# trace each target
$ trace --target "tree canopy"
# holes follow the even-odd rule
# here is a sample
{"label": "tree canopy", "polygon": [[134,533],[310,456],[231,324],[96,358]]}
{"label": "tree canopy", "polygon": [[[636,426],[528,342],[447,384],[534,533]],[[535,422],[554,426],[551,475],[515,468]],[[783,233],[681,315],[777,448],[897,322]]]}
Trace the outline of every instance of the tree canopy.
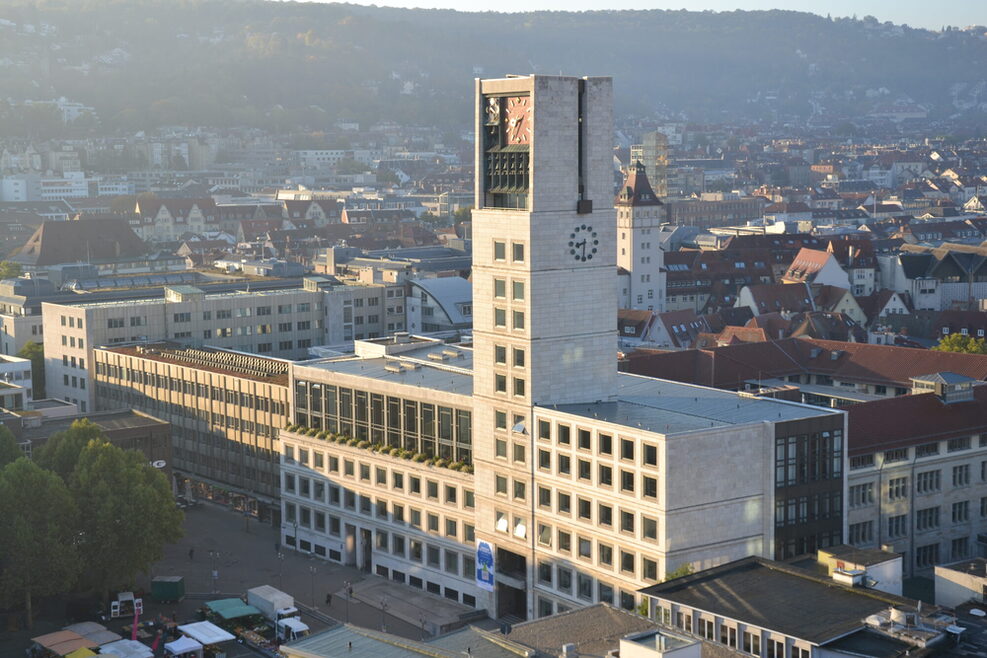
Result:
{"label": "tree canopy", "polygon": [[14,436],[5,425],[0,425],[0,469],[8,464],[15,461],[25,455],[18,445]]}
{"label": "tree canopy", "polygon": [[953,333],[940,338],[939,343],[931,349],[938,351],[977,354],[987,354],[987,345],[984,338],[976,338],[958,333]]}
{"label": "tree canopy", "polygon": [[21,265],[17,263],[9,261],[0,261],[0,279],[9,279],[19,277],[23,272]]}
{"label": "tree canopy", "polygon": [[106,597],[113,588],[132,585],[138,573],[148,572],[152,564],[161,558],[165,544],[181,538],[183,513],[176,508],[166,476],[149,465],[143,452],[124,450],[107,442],[102,430],[87,419],[74,421],[68,430],[51,435],[45,447],[38,451],[36,462],[23,457],[2,465],[13,456],[3,427],[0,431],[0,518],[3,524],[0,533],[0,606],[23,602],[30,622],[33,597],[68,592],[75,584]]}
{"label": "tree canopy", "polygon": [[67,483],[71,483],[71,479],[84,449],[94,440],[105,441],[105,435],[101,429],[87,418],[82,418],[73,422],[68,430],[52,434],[38,454],[37,461],[40,466],[57,474]]}
{"label": "tree canopy", "polygon": [[32,393],[35,400],[41,399],[45,397],[45,382],[44,351],[43,344],[31,341],[29,341],[18,351],[17,356],[31,360],[32,372]]}
{"label": "tree canopy", "polygon": [[82,451],[71,477],[71,489],[79,508],[79,521],[81,526],[80,555],[86,567],[81,580],[95,591],[107,593],[114,587],[129,586],[139,572],[147,572],[152,564],[163,556],[163,546],[182,537],[182,514],[175,504],[165,475],[148,465],[143,454],[135,451],[125,451],[104,441],[92,440]]}
{"label": "tree canopy", "polygon": [[80,566],[76,544],[78,523],[76,502],[60,477],[25,458],[6,465],[0,472],[0,517],[3,521],[3,530],[0,535],[0,602],[6,606],[21,602],[25,605],[28,627],[33,623],[33,597],[51,595],[68,591],[77,578]]}

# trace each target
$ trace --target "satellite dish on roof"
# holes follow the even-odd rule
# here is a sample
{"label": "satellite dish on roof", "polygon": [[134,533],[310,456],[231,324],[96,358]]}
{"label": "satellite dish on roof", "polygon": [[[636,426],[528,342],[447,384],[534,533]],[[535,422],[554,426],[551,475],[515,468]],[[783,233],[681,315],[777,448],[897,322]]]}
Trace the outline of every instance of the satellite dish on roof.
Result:
{"label": "satellite dish on roof", "polygon": [[168,463],[164,460],[156,460],[149,463],[154,468],[159,469],[163,469]]}

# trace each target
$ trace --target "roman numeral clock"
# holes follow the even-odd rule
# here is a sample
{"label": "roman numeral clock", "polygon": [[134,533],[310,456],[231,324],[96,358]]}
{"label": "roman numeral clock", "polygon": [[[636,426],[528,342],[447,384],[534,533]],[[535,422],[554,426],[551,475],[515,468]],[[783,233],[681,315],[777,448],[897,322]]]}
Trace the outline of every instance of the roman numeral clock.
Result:
{"label": "roman numeral clock", "polygon": [[529,95],[512,95],[508,96],[488,96],[485,101],[484,150],[485,168],[484,177],[485,207],[516,209],[526,209],[529,183],[530,146],[533,134],[533,123],[532,102]]}

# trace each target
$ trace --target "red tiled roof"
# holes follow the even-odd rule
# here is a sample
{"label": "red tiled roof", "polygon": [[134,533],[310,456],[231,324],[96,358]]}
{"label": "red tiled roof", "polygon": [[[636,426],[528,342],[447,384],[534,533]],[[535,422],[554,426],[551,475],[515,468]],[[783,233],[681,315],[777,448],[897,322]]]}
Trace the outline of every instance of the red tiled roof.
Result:
{"label": "red tiled roof", "polygon": [[[979,355],[943,352],[904,347],[835,341],[810,338],[789,338],[761,343],[751,343],[706,350],[689,350],[657,355],[643,350],[629,354],[625,367],[627,372],[723,388],[739,388],[746,380],[810,373],[828,375],[838,380],[894,386],[909,387],[911,377],[944,371],[952,372],[983,381],[987,380],[987,355]],[[713,362],[715,353],[715,381]]]}
{"label": "red tiled roof", "polygon": [[814,310],[811,294],[806,284],[778,284],[758,284],[747,286],[757,309],[758,314],[767,312],[792,311],[803,311]]}
{"label": "red tiled roof", "polygon": [[973,388],[974,400],[946,404],[934,393],[903,396],[853,405],[847,408],[849,444],[848,451],[851,456],[927,443],[962,436],[987,433],[987,385],[978,385]]}

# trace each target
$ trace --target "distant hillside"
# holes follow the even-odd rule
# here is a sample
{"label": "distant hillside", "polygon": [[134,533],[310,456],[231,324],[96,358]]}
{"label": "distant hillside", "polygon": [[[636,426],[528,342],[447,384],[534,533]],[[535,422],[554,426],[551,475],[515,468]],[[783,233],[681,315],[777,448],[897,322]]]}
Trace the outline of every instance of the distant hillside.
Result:
{"label": "distant hillside", "polygon": [[922,105],[934,117],[978,122],[987,112],[987,40],[984,29],[938,33],[864,20],[831,20],[810,14],[786,11],[752,12],[616,11],[507,14],[377,8],[337,4],[263,2],[256,0],[11,0],[0,6],[0,95],[15,101],[63,96],[96,107],[104,127],[130,130],[176,123],[290,128],[300,124],[318,127],[343,119],[365,122],[379,119],[466,127],[473,76],[534,72],[614,75],[620,114],[683,113],[693,120],[808,117],[814,110],[826,118],[857,117],[897,101]]}

